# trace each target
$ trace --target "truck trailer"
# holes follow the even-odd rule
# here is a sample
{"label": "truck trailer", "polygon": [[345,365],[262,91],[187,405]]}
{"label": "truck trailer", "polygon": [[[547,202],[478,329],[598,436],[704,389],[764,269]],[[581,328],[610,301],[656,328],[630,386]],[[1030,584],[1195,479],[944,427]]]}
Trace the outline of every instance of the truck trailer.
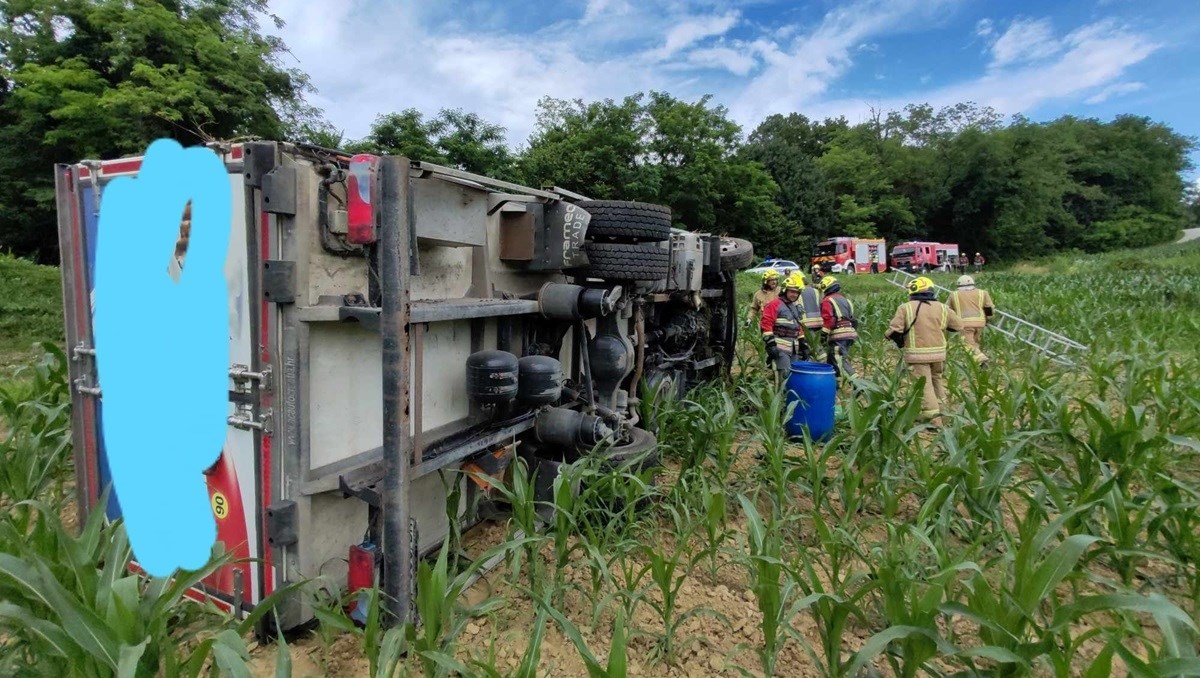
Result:
{"label": "truck trailer", "polygon": [[[674,228],[669,207],[643,203],[590,199],[560,187],[532,188],[402,157],[359,155],[304,144],[258,141],[208,144],[224,160],[233,200],[226,278],[229,285],[229,411],[226,441],[205,476],[221,546],[237,558],[187,594],[241,615],[282,586],[319,577],[344,592],[349,583],[380,581],[397,618],[406,617],[417,560],[438,549],[454,526],[466,530],[504,509],[463,468],[499,477],[517,454],[527,461],[545,492],[562,464],[585,455],[601,455],[600,463],[654,467],[657,441],[638,415],[640,389],[651,389],[661,397],[681,397],[691,385],[728,375],[736,343],[734,274],[754,258],[749,242]],[[121,517],[119,486],[97,505],[110,481],[101,425],[104,374],[97,374],[92,327],[98,217],[105,186],[114,178],[138,174],[141,157],[56,165],[55,172],[79,508]],[[280,627],[293,628],[313,618],[308,596],[297,594],[278,607]],[[455,487],[464,496],[457,511],[447,508],[447,495]],[[175,263],[175,276],[186,269],[186,255]]]}

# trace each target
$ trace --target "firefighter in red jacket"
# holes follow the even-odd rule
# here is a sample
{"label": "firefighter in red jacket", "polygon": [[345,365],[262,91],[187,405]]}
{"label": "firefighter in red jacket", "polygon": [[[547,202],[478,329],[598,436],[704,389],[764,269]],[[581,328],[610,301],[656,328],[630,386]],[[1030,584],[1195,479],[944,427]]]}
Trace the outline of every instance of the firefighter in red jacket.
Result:
{"label": "firefighter in red jacket", "polygon": [[855,317],[853,303],[842,294],[839,281],[831,276],[827,276],[820,281],[819,286],[824,295],[821,305],[821,312],[823,325],[822,332],[823,342],[826,346],[826,358],[829,365],[833,366],[838,376],[854,376],[854,370],[849,357],[849,348],[858,339],[857,328],[858,322]]}
{"label": "firefighter in red jacket", "polygon": [[804,285],[803,278],[798,272],[794,272],[784,281],[780,296],[770,302],[764,307],[761,322],[761,329],[768,356],[768,363],[782,376],[789,374],[792,359],[808,360],[810,356],[810,350],[804,335],[804,309],[798,302]]}

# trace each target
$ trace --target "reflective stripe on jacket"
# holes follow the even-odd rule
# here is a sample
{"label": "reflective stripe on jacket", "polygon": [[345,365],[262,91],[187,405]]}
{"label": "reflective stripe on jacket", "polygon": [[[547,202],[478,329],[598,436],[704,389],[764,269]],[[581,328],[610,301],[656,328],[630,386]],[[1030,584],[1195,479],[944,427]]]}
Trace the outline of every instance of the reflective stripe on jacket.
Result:
{"label": "reflective stripe on jacket", "polygon": [[887,336],[900,334],[908,330],[903,349],[904,360],[908,363],[939,363],[945,361],[947,344],[945,332],[949,330],[960,331],[963,327],[961,320],[955,312],[945,305],[937,301],[926,301],[910,300],[899,307],[889,326]]}
{"label": "reflective stripe on jacket", "polygon": [[987,320],[985,309],[990,310],[994,308],[991,298],[986,290],[975,289],[952,291],[948,301],[949,308],[959,314],[964,327],[985,327]]}
{"label": "reflective stripe on jacket", "polygon": [[835,293],[825,297],[822,304],[823,331],[828,334],[831,341],[849,341],[858,339],[855,316],[852,302],[840,293]]}
{"label": "reflective stripe on jacket", "polygon": [[803,304],[803,324],[807,329],[814,330],[819,330],[822,326],[821,304],[820,293],[813,287],[807,286],[801,290],[801,297],[799,301]]}

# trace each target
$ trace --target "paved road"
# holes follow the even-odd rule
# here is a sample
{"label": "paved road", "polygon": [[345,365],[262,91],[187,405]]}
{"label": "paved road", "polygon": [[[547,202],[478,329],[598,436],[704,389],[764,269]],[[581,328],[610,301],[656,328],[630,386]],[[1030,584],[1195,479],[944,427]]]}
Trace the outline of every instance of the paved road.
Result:
{"label": "paved road", "polygon": [[1191,229],[1184,229],[1182,238],[1177,242],[1181,243],[1193,240],[1200,239],[1200,228],[1195,228]]}

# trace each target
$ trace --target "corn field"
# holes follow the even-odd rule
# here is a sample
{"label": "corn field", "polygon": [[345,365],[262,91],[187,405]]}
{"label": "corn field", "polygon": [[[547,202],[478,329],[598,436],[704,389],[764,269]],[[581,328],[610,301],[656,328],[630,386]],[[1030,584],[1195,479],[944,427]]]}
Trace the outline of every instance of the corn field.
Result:
{"label": "corn field", "polygon": [[[657,434],[667,465],[658,473],[606,469],[586,459],[570,466],[555,481],[552,506],[538,505],[530,471],[518,460],[497,486],[513,509],[511,520],[449,544],[419,568],[416,604],[422,624],[384,630],[374,589],[365,626],[359,627],[312,582],[279,593],[311,595],[321,625],[315,633],[254,648],[249,631],[275,600],[240,622],[182,598],[182,591],[225,562],[218,554],[206,570],[153,581],[126,572],[130,551],[120,524],[73,523],[65,361],[56,348],[0,391],[0,674],[19,676],[288,675],[445,676],[920,676],[1200,676],[1200,574],[1200,248],[1194,245],[1039,263],[976,277],[1000,308],[1079,340],[1090,347],[1076,367],[1068,369],[992,332],[983,341],[992,365],[980,370],[953,338],[947,372],[951,409],[936,432],[919,422],[920,397],[882,332],[904,293],[877,276],[848,276],[842,286],[859,311],[862,340],[851,349],[860,379],[840,389],[841,417],[832,439],[822,445],[786,437],[787,401],[770,376],[756,330],[745,332],[731,383],[702,385],[681,402],[643,394],[642,414]],[[745,299],[758,281],[746,275],[738,294]],[[500,564],[475,583],[472,575],[499,558]]]}

